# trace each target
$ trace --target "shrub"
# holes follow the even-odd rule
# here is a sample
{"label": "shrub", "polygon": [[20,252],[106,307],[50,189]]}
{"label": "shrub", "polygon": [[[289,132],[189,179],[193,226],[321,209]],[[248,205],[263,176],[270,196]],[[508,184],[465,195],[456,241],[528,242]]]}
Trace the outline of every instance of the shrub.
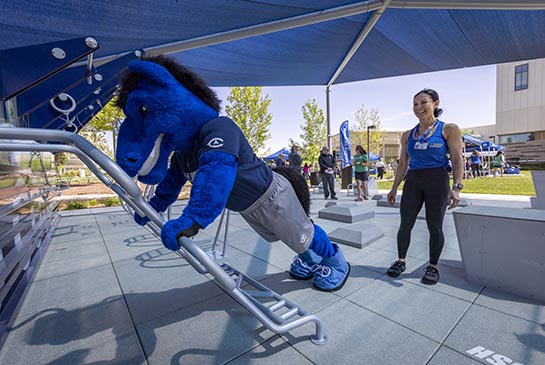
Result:
{"label": "shrub", "polygon": [[103,202],[106,207],[108,207],[115,206],[120,204],[119,199],[118,197],[107,197],[109,198],[105,198]]}
{"label": "shrub", "polygon": [[66,206],[66,210],[70,210],[83,209],[87,208],[87,206],[86,202],[82,201],[75,200],[68,202]]}

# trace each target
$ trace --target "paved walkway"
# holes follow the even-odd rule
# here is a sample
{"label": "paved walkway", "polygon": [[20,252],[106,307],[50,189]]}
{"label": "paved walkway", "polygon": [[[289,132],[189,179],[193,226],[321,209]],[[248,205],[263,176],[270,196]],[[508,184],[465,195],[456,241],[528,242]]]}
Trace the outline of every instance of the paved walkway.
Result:
{"label": "paved walkway", "polygon": [[[231,214],[226,261],[322,319],[329,338],[327,346],[316,346],[307,339],[315,328],[309,324],[279,336],[266,329],[219,288],[208,275],[201,275],[175,254],[165,249],[156,238],[119,208],[100,208],[65,212],[21,305],[8,337],[0,352],[0,364],[365,364],[545,364],[545,308],[542,304],[465,281],[452,214],[447,214],[444,227],[446,242],[440,264],[441,282],[433,287],[419,283],[428,256],[427,231],[424,220],[417,220],[409,253],[407,271],[397,280],[383,274],[396,256],[396,235],[400,213],[397,208],[377,207],[375,201],[365,201],[375,212],[375,217],[365,222],[384,230],[385,236],[362,249],[343,246],[346,257],[352,265],[351,277],[343,289],[332,294],[312,290],[311,283],[292,280],[287,273],[293,253],[282,243],[268,244],[256,235],[238,214]],[[473,204],[496,205],[524,208],[531,206],[528,199],[492,200],[488,195],[470,199]],[[312,218],[328,232],[345,224],[317,218],[317,212],[327,203],[317,194],[313,194]],[[209,246],[218,226],[216,221],[194,239],[202,245]],[[340,203],[354,202],[345,193],[339,193]],[[175,206],[175,214],[181,211],[183,203]]]}

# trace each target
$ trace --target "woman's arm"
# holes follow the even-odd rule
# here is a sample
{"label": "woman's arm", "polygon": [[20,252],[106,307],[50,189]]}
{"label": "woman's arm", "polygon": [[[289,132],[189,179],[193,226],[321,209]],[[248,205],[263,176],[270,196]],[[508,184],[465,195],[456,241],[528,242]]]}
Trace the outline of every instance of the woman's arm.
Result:
{"label": "woman's arm", "polygon": [[388,203],[392,206],[395,202],[395,198],[397,194],[397,189],[404,177],[407,171],[409,161],[409,157],[406,150],[408,139],[412,130],[408,130],[403,133],[401,139],[401,147],[399,163],[397,167],[397,171],[391,191],[387,194]]}
{"label": "woman's arm", "polygon": [[[463,144],[461,132],[459,128],[456,124],[450,123],[444,125],[443,133],[449,149],[453,172],[452,172],[454,184],[462,182],[463,176],[463,159],[462,152]],[[459,202],[459,189],[453,188],[449,194],[449,209],[455,208]]]}

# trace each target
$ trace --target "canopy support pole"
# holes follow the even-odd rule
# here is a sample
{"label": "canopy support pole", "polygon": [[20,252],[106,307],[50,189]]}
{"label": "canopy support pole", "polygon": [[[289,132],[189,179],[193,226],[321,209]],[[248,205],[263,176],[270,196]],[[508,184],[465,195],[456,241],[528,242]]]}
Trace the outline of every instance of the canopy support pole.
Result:
{"label": "canopy support pole", "polygon": [[379,10],[376,10],[370,19],[364,26],[361,31],[337,69],[329,81],[326,86],[326,104],[327,126],[327,145],[331,150],[331,136],[330,129],[331,131],[330,116],[330,87],[336,80],[341,73],[374,27],[392,0],[385,0]]}
{"label": "canopy support pole", "polygon": [[330,118],[330,86],[328,85],[325,90],[326,94],[326,112],[327,132],[327,139],[326,143],[327,147],[331,150],[332,146],[331,145],[331,132],[330,125],[331,127]]}

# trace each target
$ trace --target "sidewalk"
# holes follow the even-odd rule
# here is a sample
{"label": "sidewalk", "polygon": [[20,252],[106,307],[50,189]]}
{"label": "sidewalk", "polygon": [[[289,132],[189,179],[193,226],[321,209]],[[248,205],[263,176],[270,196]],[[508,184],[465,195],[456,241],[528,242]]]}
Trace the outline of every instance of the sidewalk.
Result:
{"label": "sidewalk", "polygon": [[[399,212],[397,208],[375,206],[376,202],[371,200],[360,203],[375,210],[375,218],[352,225],[370,224],[384,231],[384,237],[361,249],[341,246],[352,267],[350,279],[341,291],[324,294],[313,289],[310,281],[295,281],[286,274],[294,254],[280,242],[270,244],[261,239],[238,214],[231,214],[226,262],[321,318],[329,338],[327,346],[316,346],[308,340],[314,329],[311,324],[277,336],[265,328],[216,285],[209,275],[201,275],[171,251],[166,250],[155,236],[133,222],[132,218],[118,207],[65,211],[44,257],[29,287],[0,354],[0,364],[329,364],[488,364],[495,362],[541,365],[545,363],[545,308],[543,304],[465,281],[452,214],[446,214],[444,226],[446,242],[440,262],[441,282],[431,287],[420,283],[428,254],[428,236],[425,221],[417,219],[409,252],[407,270],[400,278],[392,279],[384,273],[396,256],[396,234],[399,223]],[[318,194],[312,194],[311,218],[328,232],[347,224],[318,218],[318,212],[327,202]],[[219,225],[217,221],[195,236],[195,242],[209,246]],[[523,208],[530,205],[524,201],[492,200],[468,198],[474,205],[482,201]],[[354,204],[352,196],[340,191],[338,204]],[[174,215],[179,215],[186,201],[179,201],[174,208]]]}

